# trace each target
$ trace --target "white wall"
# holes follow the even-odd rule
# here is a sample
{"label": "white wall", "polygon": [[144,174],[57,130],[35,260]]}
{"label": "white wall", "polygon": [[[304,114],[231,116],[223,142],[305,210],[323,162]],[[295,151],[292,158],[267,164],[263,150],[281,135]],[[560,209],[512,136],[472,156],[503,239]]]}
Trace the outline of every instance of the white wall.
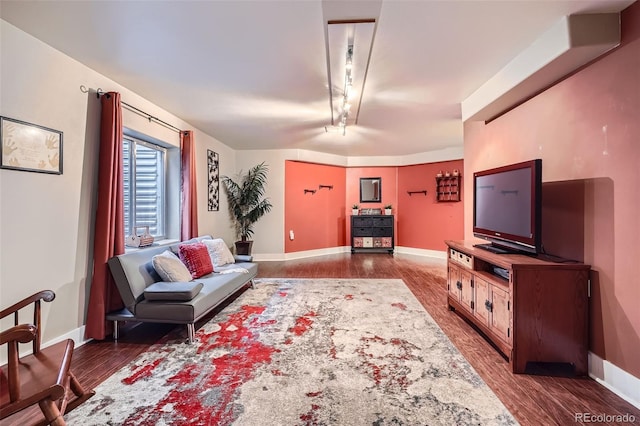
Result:
{"label": "white wall", "polygon": [[[57,295],[55,302],[43,306],[44,342],[80,329],[83,325],[91,276],[92,237],[96,191],[100,104],[95,95],[96,88],[120,92],[124,101],[182,129],[195,130],[199,194],[198,201],[199,229],[201,234],[207,233],[223,237],[230,245],[234,240],[228,217],[226,199],[222,195],[220,212],[207,212],[206,150],[210,149],[220,154],[220,174],[230,174],[235,172],[235,155],[233,150],[141,97],[0,19],[0,115],[63,131],[63,175],[53,175],[0,169],[0,306],[4,308],[31,294],[44,289],[52,289]],[[123,109],[123,125],[179,147],[178,133]],[[80,85],[93,89],[94,93],[81,93]]]}

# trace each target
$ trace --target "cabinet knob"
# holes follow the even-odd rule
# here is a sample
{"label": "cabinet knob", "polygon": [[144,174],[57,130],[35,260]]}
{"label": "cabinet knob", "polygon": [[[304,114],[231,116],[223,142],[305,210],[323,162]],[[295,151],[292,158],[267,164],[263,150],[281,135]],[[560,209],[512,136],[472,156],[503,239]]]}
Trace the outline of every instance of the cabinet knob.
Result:
{"label": "cabinet knob", "polygon": [[461,290],[462,288],[462,282],[458,281],[456,283],[456,287]]}
{"label": "cabinet knob", "polygon": [[488,311],[491,312],[492,312],[493,304],[488,300],[485,301],[485,306]]}

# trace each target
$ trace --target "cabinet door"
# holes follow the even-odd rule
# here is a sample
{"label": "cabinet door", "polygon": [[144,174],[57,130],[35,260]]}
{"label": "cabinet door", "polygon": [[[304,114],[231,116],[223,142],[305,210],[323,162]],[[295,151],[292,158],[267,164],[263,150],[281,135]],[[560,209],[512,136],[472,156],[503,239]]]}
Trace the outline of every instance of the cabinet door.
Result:
{"label": "cabinet door", "polygon": [[460,278],[460,270],[455,266],[449,264],[448,269],[448,293],[457,301],[459,301],[459,296],[460,292],[459,288]]}
{"label": "cabinet door", "polygon": [[480,278],[476,277],[474,285],[475,287],[475,309],[474,314],[484,325],[488,326],[490,325],[489,321],[490,313],[488,304],[489,300],[490,284],[486,281]]}
{"label": "cabinet door", "polygon": [[460,270],[460,281],[462,282],[462,286],[460,296],[460,301],[463,306],[464,307],[471,312],[473,312],[474,306],[474,293],[472,277],[471,273],[467,271]]}
{"label": "cabinet door", "polygon": [[496,286],[492,286],[491,291],[492,314],[491,319],[491,327],[498,337],[507,343],[511,341],[510,324],[510,310],[509,293],[506,291]]}

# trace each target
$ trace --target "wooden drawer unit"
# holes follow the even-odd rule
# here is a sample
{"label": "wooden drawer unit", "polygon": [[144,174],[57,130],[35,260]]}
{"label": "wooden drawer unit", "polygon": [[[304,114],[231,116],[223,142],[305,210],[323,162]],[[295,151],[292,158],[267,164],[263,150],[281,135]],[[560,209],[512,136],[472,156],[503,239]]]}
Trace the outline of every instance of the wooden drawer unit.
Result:
{"label": "wooden drawer unit", "polygon": [[448,286],[447,301],[449,308],[473,323],[482,333],[508,360],[514,373],[534,373],[542,368],[547,369],[557,367],[564,372],[571,367],[575,375],[586,375],[588,371],[587,357],[588,345],[588,281],[590,266],[578,263],[555,263],[532,256],[512,254],[497,254],[473,247],[472,242],[456,241],[445,241],[448,246]]}
{"label": "wooden drawer unit", "polygon": [[385,251],[393,254],[394,246],[394,228],[395,224],[393,215],[355,215],[351,217],[351,253],[362,250]]}

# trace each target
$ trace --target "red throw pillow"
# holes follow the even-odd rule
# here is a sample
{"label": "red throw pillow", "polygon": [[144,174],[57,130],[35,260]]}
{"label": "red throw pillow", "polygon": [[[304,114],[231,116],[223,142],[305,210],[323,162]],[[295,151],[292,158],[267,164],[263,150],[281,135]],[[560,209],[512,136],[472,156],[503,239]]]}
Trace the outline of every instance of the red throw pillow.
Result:
{"label": "red throw pillow", "polygon": [[179,256],[182,261],[190,272],[193,279],[195,279],[213,272],[214,270],[207,248],[203,243],[194,243],[190,244],[183,244],[179,246]]}

